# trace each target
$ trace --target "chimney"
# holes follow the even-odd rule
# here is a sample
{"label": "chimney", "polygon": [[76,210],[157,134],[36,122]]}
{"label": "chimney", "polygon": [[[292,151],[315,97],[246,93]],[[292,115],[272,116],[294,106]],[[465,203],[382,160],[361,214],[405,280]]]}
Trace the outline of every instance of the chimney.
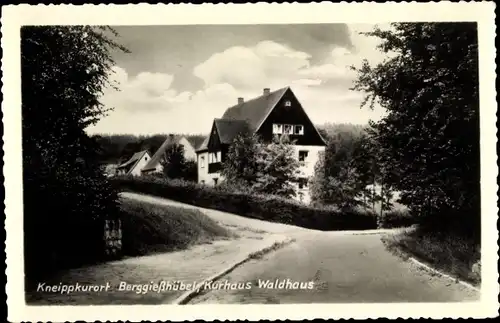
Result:
{"label": "chimney", "polygon": [[239,97],[238,100],[238,104],[240,104],[244,103],[244,98],[243,97]]}
{"label": "chimney", "polygon": [[263,91],[263,95],[267,95],[270,94],[270,88],[264,88]]}

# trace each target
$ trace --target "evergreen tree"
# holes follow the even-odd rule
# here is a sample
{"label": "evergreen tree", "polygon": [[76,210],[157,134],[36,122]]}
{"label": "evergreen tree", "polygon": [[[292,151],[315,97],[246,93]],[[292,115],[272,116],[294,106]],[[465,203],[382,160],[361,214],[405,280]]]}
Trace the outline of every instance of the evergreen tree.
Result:
{"label": "evergreen tree", "polygon": [[184,155],[184,146],[177,144],[172,144],[166,149],[164,158],[161,163],[162,163],[164,176],[171,179],[177,179],[184,178],[187,168],[187,162]]}

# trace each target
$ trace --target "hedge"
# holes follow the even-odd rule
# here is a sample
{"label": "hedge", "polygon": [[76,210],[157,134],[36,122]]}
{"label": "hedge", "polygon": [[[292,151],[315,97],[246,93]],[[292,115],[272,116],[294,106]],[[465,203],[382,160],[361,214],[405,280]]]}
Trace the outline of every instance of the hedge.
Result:
{"label": "hedge", "polygon": [[237,214],[242,216],[274,222],[284,223],[306,228],[326,231],[341,230],[364,230],[377,228],[377,218],[372,214],[355,210],[351,211],[339,211],[328,207],[322,208],[307,206],[294,201],[277,197],[226,191],[216,187],[209,187],[191,182],[176,180],[168,180],[151,176],[134,177],[121,176],[110,179],[118,190],[142,193],[158,196],[193,205]]}

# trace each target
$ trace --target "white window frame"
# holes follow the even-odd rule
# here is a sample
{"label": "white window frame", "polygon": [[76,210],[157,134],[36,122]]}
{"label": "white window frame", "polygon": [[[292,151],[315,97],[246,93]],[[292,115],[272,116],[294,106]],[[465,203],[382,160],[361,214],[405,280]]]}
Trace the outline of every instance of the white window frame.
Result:
{"label": "white window frame", "polygon": [[283,125],[281,124],[273,124],[273,134],[283,134]]}
{"label": "white window frame", "polygon": [[[294,125],[293,130],[294,135],[304,135],[304,126],[302,125]],[[300,127],[300,131],[297,133],[296,129],[298,129],[296,128]]]}
{"label": "white window frame", "polygon": [[216,151],[218,152],[213,152],[209,153],[209,164],[211,164],[216,163],[221,161],[221,151]]}
{"label": "white window frame", "polygon": [[[293,127],[294,129],[293,125],[288,124],[284,124],[286,125],[283,125],[283,134],[285,134],[289,135],[293,134]],[[287,127],[289,127],[290,131],[288,132],[285,131],[286,126]]]}
{"label": "white window frame", "polygon": [[285,101],[285,107],[291,107],[291,102],[292,101],[289,100]]}

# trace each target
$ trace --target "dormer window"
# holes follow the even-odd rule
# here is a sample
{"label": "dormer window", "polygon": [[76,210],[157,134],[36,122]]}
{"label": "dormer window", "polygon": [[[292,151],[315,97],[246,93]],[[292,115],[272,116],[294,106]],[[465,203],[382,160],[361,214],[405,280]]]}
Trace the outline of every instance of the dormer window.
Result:
{"label": "dormer window", "polygon": [[285,107],[291,107],[291,101],[287,100],[286,102],[285,100]]}

